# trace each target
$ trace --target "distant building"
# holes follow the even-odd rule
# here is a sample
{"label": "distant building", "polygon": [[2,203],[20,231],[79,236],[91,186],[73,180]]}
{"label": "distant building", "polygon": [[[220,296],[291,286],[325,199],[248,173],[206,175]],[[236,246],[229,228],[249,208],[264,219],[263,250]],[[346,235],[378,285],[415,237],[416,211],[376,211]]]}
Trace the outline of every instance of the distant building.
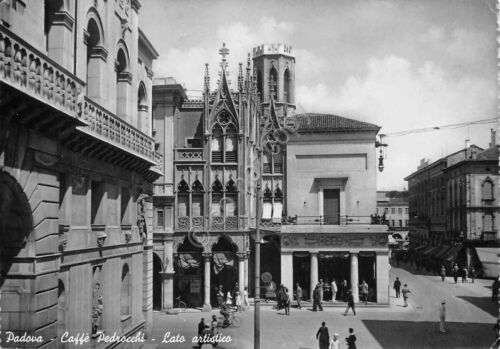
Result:
{"label": "distant building", "polygon": [[392,232],[392,236],[396,241],[400,241],[401,243],[407,239],[409,228],[409,215],[408,192],[387,191],[377,191],[377,215],[383,222],[389,226],[389,231]]}
{"label": "distant building", "polygon": [[500,241],[499,229],[500,207],[498,203],[500,193],[499,184],[499,152],[496,142],[496,134],[492,129],[490,146],[485,150],[474,145],[469,146],[432,163],[422,162],[417,171],[406,177],[409,187],[410,233],[412,245],[423,255],[444,262],[456,262],[476,269],[480,268],[486,277],[498,275],[497,249]]}

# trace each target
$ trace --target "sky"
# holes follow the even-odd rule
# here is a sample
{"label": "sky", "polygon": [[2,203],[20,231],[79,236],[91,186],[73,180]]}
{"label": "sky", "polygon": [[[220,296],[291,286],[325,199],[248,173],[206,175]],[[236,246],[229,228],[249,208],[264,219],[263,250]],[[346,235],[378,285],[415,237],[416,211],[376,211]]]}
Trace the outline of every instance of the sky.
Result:
{"label": "sky", "polygon": [[238,63],[246,63],[248,53],[261,44],[276,43],[288,44],[294,48],[296,61],[296,101],[298,113],[311,112],[334,114],[379,125],[386,144],[384,170],[377,177],[379,190],[402,190],[408,187],[403,178],[415,171],[423,158],[433,161],[464,148],[466,139],[483,148],[489,147],[490,129],[499,127],[494,123],[398,136],[390,136],[395,132],[461,123],[498,117],[497,112],[498,85],[497,78],[496,6],[494,0],[309,0],[240,1],[236,0],[147,0],[142,2],[139,25],[160,55],[153,67],[155,77],[173,77],[187,89],[187,95],[194,98],[201,95],[205,63],[209,63],[212,90],[218,78],[220,58],[218,51],[224,42],[231,52],[227,58],[234,90],[236,88]]}

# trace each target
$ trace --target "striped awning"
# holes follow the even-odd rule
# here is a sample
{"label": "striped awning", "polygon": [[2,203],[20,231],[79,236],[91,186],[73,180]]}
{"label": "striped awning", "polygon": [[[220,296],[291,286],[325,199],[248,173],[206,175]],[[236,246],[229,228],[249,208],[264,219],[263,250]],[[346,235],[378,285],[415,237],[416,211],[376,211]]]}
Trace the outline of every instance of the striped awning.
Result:
{"label": "striped awning", "polygon": [[435,252],[434,257],[438,259],[443,257],[451,247],[450,245],[442,245],[439,250]]}
{"label": "striped awning", "polygon": [[476,251],[483,268],[483,272],[484,276],[489,277],[496,277],[500,272],[500,254],[498,248],[476,247]]}

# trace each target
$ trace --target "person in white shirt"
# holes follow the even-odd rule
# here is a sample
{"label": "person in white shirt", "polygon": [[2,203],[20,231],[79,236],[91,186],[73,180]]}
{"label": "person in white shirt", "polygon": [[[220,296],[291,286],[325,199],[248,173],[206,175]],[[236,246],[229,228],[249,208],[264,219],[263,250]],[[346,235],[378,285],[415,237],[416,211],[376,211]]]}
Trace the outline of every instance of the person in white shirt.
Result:
{"label": "person in white shirt", "polygon": [[245,287],[243,293],[243,310],[245,310],[250,308],[250,305],[248,295],[247,287]]}
{"label": "person in white shirt", "polygon": [[337,285],[335,279],[333,279],[331,283],[332,300],[333,303],[337,302],[336,301]]}
{"label": "person in white shirt", "polygon": [[334,332],[333,337],[331,340],[329,349],[339,349],[340,347],[339,333],[335,333]]}

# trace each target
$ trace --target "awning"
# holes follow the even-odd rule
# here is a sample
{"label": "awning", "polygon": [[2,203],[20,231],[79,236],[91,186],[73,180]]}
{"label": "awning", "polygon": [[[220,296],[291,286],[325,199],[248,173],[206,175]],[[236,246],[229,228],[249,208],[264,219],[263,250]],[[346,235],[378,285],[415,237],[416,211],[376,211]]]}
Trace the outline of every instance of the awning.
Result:
{"label": "awning", "polygon": [[458,253],[462,248],[462,246],[453,246],[440,258],[448,261],[451,262],[456,258],[456,257]]}
{"label": "awning", "polygon": [[482,248],[476,247],[476,252],[482,265],[483,269],[483,275],[487,277],[496,277],[500,272],[500,265],[499,263],[500,259],[499,248],[485,248],[487,247]]}
{"label": "awning", "polygon": [[438,259],[441,258],[442,258],[442,256],[446,254],[446,252],[452,247],[449,245],[442,245],[439,250],[435,252],[434,257]]}
{"label": "awning", "polygon": [[428,245],[425,249],[420,250],[419,253],[424,255],[428,255],[439,247],[437,246]]}

